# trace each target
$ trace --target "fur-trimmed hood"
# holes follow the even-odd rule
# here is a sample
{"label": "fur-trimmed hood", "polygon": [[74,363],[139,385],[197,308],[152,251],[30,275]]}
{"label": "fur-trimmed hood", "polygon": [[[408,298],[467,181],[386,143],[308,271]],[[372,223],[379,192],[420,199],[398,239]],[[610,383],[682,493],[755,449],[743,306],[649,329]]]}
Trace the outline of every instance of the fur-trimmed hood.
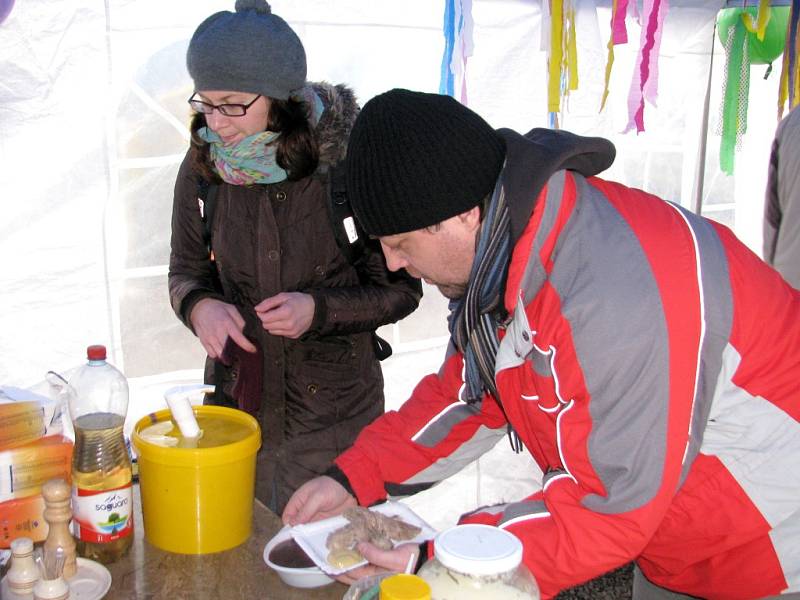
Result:
{"label": "fur-trimmed hood", "polygon": [[360,109],[353,91],[343,84],[334,85],[327,82],[313,82],[312,86],[322,101],[324,107],[324,111],[316,128],[316,132],[319,144],[319,165],[318,169],[322,172],[326,172],[329,167],[344,159],[346,152],[349,135]]}

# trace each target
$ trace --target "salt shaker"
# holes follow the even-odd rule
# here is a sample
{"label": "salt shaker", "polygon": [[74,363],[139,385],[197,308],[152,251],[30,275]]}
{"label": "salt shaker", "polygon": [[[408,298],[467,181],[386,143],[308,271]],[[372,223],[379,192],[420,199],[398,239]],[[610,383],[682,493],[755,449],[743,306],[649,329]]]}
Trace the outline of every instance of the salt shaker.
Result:
{"label": "salt shaker", "polygon": [[6,578],[7,583],[10,590],[13,594],[21,595],[30,594],[40,577],[40,574],[33,556],[33,542],[31,538],[25,537],[20,537],[11,542],[12,557],[11,562]]}
{"label": "salt shaker", "polygon": [[63,479],[51,479],[42,486],[42,493],[45,503],[45,509],[43,515],[49,526],[47,538],[44,543],[44,551],[54,553],[60,546],[63,550],[64,556],[63,577],[68,579],[75,575],[77,570],[76,555],[76,543],[69,529],[69,523],[72,517],[71,502],[71,486]]}

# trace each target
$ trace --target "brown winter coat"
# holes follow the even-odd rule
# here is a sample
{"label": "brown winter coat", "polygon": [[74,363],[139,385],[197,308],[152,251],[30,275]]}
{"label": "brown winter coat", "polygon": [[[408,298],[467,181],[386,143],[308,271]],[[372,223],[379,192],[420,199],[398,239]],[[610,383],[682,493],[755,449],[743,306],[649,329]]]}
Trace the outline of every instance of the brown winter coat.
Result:
{"label": "brown winter coat", "polygon": [[[293,491],[303,482],[323,472],[337,455],[350,446],[361,429],[384,411],[383,382],[380,366],[373,349],[373,331],[379,326],[399,320],[416,309],[422,292],[418,281],[387,271],[379,246],[372,245],[357,269],[343,256],[334,237],[326,199],[327,168],[345,155],[345,140],[357,112],[356,100],[347,88],[318,83],[317,90],[326,108],[316,132],[320,142],[320,165],[315,175],[301,180],[251,186],[219,185],[212,228],[216,273],[206,251],[197,197],[197,178],[191,168],[188,154],[181,166],[175,186],[169,278],[170,301],[179,318],[190,328],[189,316],[194,305],[202,298],[214,297],[236,305],[246,322],[244,332],[263,352],[259,417],[264,442],[259,454],[256,490],[257,497],[280,512]],[[312,294],[316,307],[311,329],[297,340],[272,335],[264,331],[253,307],[263,300],[285,290]],[[239,374],[240,365],[227,370],[223,386],[227,393],[243,377],[258,380],[257,368]]]}

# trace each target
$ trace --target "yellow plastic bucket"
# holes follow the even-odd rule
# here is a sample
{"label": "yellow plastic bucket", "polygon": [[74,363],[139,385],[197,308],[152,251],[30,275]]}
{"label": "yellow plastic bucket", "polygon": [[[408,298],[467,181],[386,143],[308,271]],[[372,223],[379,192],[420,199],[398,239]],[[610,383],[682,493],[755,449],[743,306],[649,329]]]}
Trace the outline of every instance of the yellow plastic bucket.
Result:
{"label": "yellow plastic bucket", "polygon": [[256,420],[247,413],[231,408],[216,406],[193,406],[196,416],[230,421],[249,430],[243,439],[224,445],[206,448],[163,447],[144,440],[139,434],[145,428],[158,422],[169,420],[172,413],[167,409],[148,415],[137,422],[132,430],[132,440],[138,456],[139,477],[145,538],[150,543],[163,550],[185,554],[206,554],[230,549],[244,542],[251,534],[256,462],[256,455],[261,443],[260,429]]}

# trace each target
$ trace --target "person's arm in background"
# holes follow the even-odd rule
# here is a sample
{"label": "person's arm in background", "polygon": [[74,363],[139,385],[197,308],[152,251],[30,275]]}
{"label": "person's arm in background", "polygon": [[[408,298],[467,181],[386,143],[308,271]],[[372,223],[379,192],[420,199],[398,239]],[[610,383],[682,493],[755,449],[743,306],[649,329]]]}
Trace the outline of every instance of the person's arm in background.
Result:
{"label": "person's arm in background", "polygon": [[788,283],[800,290],[800,111],[796,107],[778,125],[770,156],[764,212],[763,235],[763,259],[781,273]]}

